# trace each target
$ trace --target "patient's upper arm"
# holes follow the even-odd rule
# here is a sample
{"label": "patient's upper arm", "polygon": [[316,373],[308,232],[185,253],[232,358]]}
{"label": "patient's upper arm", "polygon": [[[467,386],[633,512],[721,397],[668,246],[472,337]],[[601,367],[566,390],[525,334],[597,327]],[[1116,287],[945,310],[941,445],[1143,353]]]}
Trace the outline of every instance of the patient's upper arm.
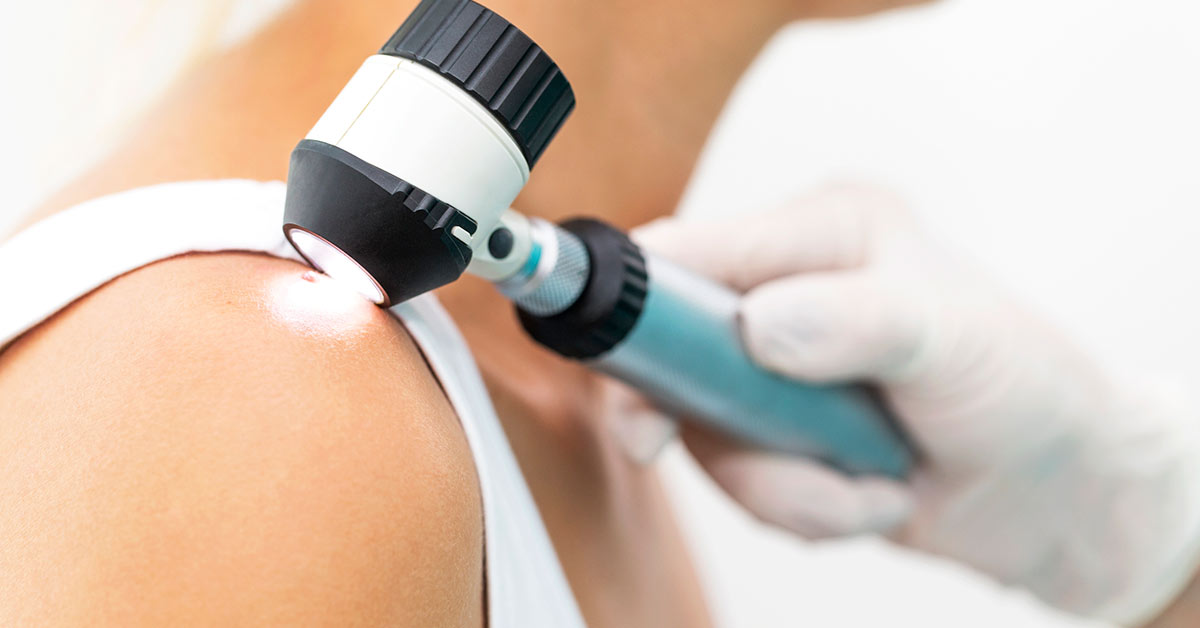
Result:
{"label": "patient's upper arm", "polygon": [[410,338],[386,313],[294,263],[249,254],[191,255],[143,268],[98,290],[0,355],[0,625],[171,625],[180,624],[478,626],[482,621],[482,517],[474,465],[456,418]]}

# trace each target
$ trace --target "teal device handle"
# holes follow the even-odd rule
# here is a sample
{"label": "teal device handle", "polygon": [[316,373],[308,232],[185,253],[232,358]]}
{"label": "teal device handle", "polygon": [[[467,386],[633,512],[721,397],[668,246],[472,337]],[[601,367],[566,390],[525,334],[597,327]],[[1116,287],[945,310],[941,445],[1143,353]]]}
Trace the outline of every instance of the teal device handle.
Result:
{"label": "teal device handle", "polygon": [[739,296],[731,290],[658,257],[644,253],[647,279],[645,300],[637,322],[623,340],[606,353],[588,362],[591,366],[634,386],[674,416],[703,424],[759,446],[780,452],[813,457],[852,474],[879,474],[894,477],[905,477],[913,463],[913,450],[897,424],[870,389],[859,385],[818,386],[795,381],[762,368],[748,357],[741,340],[738,319]]}
{"label": "teal device handle", "polygon": [[729,288],[640,249],[625,234],[599,221],[579,218],[556,226],[536,220],[528,271],[500,288],[517,304],[522,323],[533,338],[550,349],[630,384],[667,412],[683,421],[694,421],[754,445],[779,452],[818,459],[847,473],[905,477],[914,465],[914,450],[901,427],[871,388],[858,384],[818,385],[797,381],[767,370],[751,360],[742,341],[738,317],[741,296]]}

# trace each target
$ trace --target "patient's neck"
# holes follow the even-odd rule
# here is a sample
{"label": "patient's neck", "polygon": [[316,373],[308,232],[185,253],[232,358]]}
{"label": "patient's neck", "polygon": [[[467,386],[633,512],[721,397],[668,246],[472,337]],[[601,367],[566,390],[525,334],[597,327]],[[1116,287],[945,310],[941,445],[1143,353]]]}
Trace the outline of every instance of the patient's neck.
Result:
{"label": "patient's neck", "polygon": [[[487,4],[523,28],[552,54],[573,82],[580,105],[536,170],[527,192],[517,201],[525,212],[555,217],[570,213],[595,214],[628,227],[673,209],[711,126],[740,73],[783,19],[767,7],[777,0],[762,0],[760,13],[732,1],[724,14],[684,0],[486,0]],[[706,625],[697,586],[651,473],[615,461],[604,431],[586,418],[595,413],[594,378],[531,344],[514,322],[510,305],[482,281],[464,278],[439,293],[466,335],[489,384],[497,408],[583,608],[590,616],[673,616],[675,625]],[[168,181],[234,177],[283,180],[291,152],[366,57],[376,51],[415,4],[415,0],[305,0],[247,42],[186,72],[109,158],[44,205],[43,215],[102,194]],[[614,591],[655,591],[632,605],[615,601]],[[664,621],[611,621],[613,625],[662,625]]]}
{"label": "patient's neck", "polygon": [[[717,12],[691,0],[487,0],[486,4],[520,26],[553,55],[574,85],[579,104],[575,114],[542,160],[520,204],[526,212],[554,217],[581,213],[600,214],[626,226],[672,210],[713,122],[737,79],[765,41],[788,17],[781,0],[758,0],[761,10],[739,7]],[[40,217],[95,196],[165,181],[230,177],[281,179],[286,176],[287,157],[298,138],[302,138],[366,56],[374,53],[416,4],[415,0],[307,0],[293,7],[251,40],[203,63],[181,77],[163,100],[132,128],[126,141],[105,161],[51,199],[37,212]]]}
{"label": "patient's neck", "polygon": [[718,114],[736,81],[766,41],[787,20],[786,7],[774,0],[751,2],[717,11],[693,0],[608,0],[601,2],[549,0],[491,0],[490,6],[518,24],[555,57],[573,83],[579,107],[538,167],[518,205],[526,211],[552,217],[582,214],[600,215],[627,227],[673,209]]}
{"label": "patient's neck", "polygon": [[[735,83],[766,41],[789,17],[775,0],[763,0],[716,10],[696,0],[489,0],[488,5],[518,25],[554,57],[574,85],[579,106],[536,168],[517,205],[523,212],[555,219],[573,215],[592,215],[628,228],[673,211],[710,131]],[[568,431],[584,423],[596,406],[595,379],[532,345],[512,319],[511,308],[489,285],[466,278],[438,292],[469,340],[520,455],[525,452],[521,432],[530,422],[507,419],[514,413],[558,424]]]}

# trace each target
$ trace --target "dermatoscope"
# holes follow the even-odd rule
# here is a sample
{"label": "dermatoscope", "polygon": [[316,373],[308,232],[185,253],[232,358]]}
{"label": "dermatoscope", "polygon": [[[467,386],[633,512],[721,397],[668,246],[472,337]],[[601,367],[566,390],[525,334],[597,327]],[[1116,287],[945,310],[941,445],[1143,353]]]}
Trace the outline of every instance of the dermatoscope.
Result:
{"label": "dermatoscope", "polygon": [[857,385],[815,386],[787,379],[755,365],[742,347],[737,318],[739,294],[645,251],[618,230],[595,219],[575,219],[556,225],[509,209],[542,154],[575,107],[575,94],[563,73],[543,49],[501,16],[470,0],[423,0],[377,54],[370,55],[292,154],[287,185],[284,232],[291,243],[312,266],[348,284],[382,307],[396,304],[455,281],[466,272],[490,281],[515,304],[520,323],[533,339],[552,351],[630,384],[671,415],[702,424],[763,448],[816,458],[850,473],[903,477],[913,465],[913,451],[894,421],[866,388]]}

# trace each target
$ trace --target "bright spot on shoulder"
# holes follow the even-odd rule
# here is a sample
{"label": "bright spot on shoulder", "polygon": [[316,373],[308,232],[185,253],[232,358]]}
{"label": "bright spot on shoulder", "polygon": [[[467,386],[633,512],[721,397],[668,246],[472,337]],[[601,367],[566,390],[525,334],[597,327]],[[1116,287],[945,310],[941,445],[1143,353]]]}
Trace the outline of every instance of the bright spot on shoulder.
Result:
{"label": "bright spot on shoulder", "polygon": [[288,327],[308,336],[342,337],[359,334],[378,314],[378,307],[369,301],[345,283],[308,269],[300,274],[289,273],[276,278],[272,284],[268,301],[268,308],[275,317]]}

